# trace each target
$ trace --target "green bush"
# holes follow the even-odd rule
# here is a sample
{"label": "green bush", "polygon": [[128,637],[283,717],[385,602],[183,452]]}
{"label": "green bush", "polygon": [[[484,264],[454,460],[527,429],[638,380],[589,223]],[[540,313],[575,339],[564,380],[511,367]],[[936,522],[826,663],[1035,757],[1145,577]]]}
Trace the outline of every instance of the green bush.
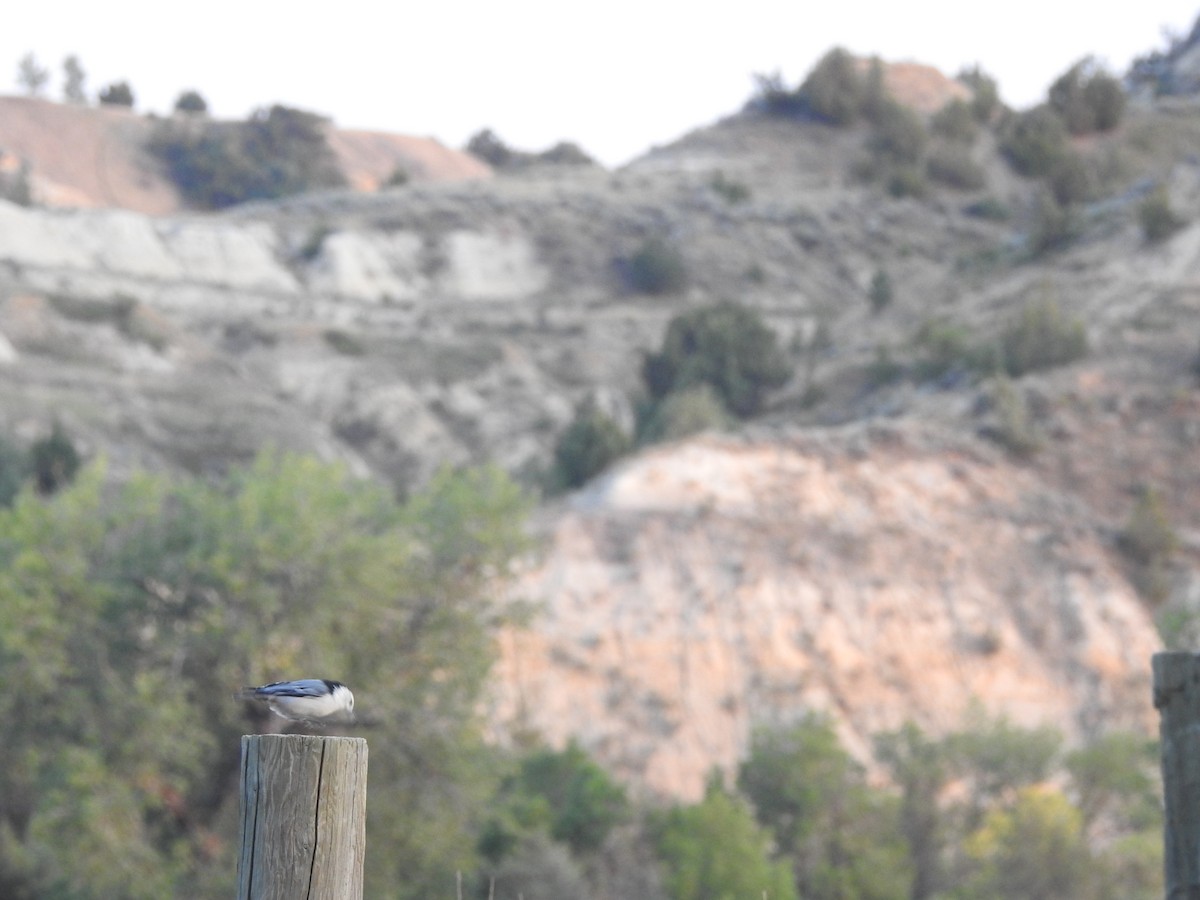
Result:
{"label": "green bush", "polygon": [[866,98],[866,85],[851,54],[840,47],[829,50],[809,73],[799,90],[806,112],[836,125],[848,125],[862,115]]}
{"label": "green bush", "polygon": [[773,900],[797,900],[797,891],[787,864],[773,860],[771,834],[754,820],[754,815],[742,799],[730,793],[715,778],[709,783],[702,801],[691,806],[677,806],[662,816],[657,828],[657,850],[666,867],[666,885],[672,900],[704,900],[769,897]]}
{"label": "green bush", "polygon": [[40,494],[47,495],[57,492],[71,483],[75,478],[81,464],[81,458],[74,444],[59,424],[55,423],[49,435],[35,442],[30,449],[30,463],[36,488]]}
{"label": "green bush", "polygon": [[1016,457],[1025,458],[1033,455],[1042,445],[1024,396],[1007,376],[1002,373],[992,382],[990,399],[996,414],[996,427],[988,432],[989,436]]}
{"label": "green bush", "polygon": [[164,121],[150,140],[149,149],[164,163],[168,174],[190,204],[202,209],[218,209],[248,201],[273,199],[312,190],[344,185],[345,181],[326,138],[325,120],[317,115],[276,105],[257,112],[246,122]]}
{"label": "green bush", "polygon": [[1050,298],[1032,300],[1024,306],[1020,314],[1001,334],[1000,343],[1003,367],[1010,376],[1017,377],[1032,371],[1063,365],[1085,357],[1088,351],[1086,328],[1082,319],[1064,315],[1057,302]]}
{"label": "green bush", "polygon": [[970,104],[966,101],[956,98],[944,105],[930,120],[930,131],[935,135],[948,141],[969,145],[975,141],[979,132],[979,124]]}
{"label": "green bush", "polygon": [[103,105],[121,106],[133,108],[135,101],[134,94],[128,82],[123,81],[112,83],[101,90],[98,96],[99,103]]}
{"label": "green bush", "polygon": [[912,109],[894,101],[889,100],[883,103],[874,121],[868,144],[873,154],[889,162],[899,164],[915,164],[921,159],[928,142],[928,135],[921,117]]}
{"label": "green bush", "polygon": [[706,384],[713,388],[731,412],[744,419],[760,411],[769,391],[785,384],[792,375],[793,365],[779,345],[776,333],[753,311],[737,303],[724,301],[678,315],[670,321],[660,351],[647,355],[643,365],[643,378],[651,398],[657,402],[670,393]]}
{"label": "green bush", "polygon": [[1095,177],[1083,155],[1069,147],[1051,163],[1045,178],[1045,182],[1059,204],[1066,207],[1081,203],[1091,198],[1094,192]]}
{"label": "green bush", "polygon": [[1030,254],[1035,257],[1060,249],[1070,244],[1079,235],[1081,226],[1078,214],[1074,206],[1061,204],[1051,189],[1045,188],[1038,191],[1033,225],[1029,237],[1029,246]]}
{"label": "green bush", "polygon": [[728,203],[732,205],[747,201],[751,195],[751,190],[745,183],[728,178],[722,171],[718,170],[713,175],[709,183],[712,190],[724,199]]}
{"label": "green bush", "polygon": [[980,67],[976,66],[958,73],[957,80],[968,87],[972,93],[970,108],[976,120],[982,123],[989,123],[1001,109],[1002,105],[1000,100],[998,84],[994,78],[987,74]]}
{"label": "green bush", "polygon": [[1050,107],[1043,105],[1026,112],[1013,116],[1000,135],[1000,150],[1019,174],[1032,177],[1041,177],[1049,175],[1054,165],[1069,149],[1067,129],[1062,120]]}
{"label": "green bush", "polygon": [[1000,222],[1007,221],[1012,218],[1012,210],[1001,200],[993,196],[987,196],[964,207],[964,214],[981,219]]}
{"label": "green bush", "polygon": [[626,260],[624,267],[629,288],[635,292],[657,295],[679,292],[687,285],[687,267],[682,254],[676,246],[661,238],[651,237],[642,243],[636,252]]}
{"label": "green bush", "polygon": [[873,313],[878,314],[890,306],[894,299],[894,286],[891,278],[885,270],[879,269],[873,275],[868,291],[868,297]]}
{"label": "green bush", "polygon": [[1165,185],[1160,184],[1139,204],[1138,215],[1144,239],[1150,243],[1158,243],[1166,240],[1186,225],[1186,221],[1180,218],[1171,207],[1170,198]]}
{"label": "green bush", "polygon": [[957,190],[980,190],[986,185],[986,176],[983,168],[973,157],[969,147],[961,143],[939,143],[930,152],[926,160],[926,170],[930,178]]}
{"label": "green bush", "polygon": [[554,450],[556,479],[559,486],[570,489],[580,487],[630,450],[631,440],[613,419],[598,408],[594,402],[588,401],[579,407],[574,418],[560,437]]}
{"label": "green bush", "polygon": [[1118,546],[1133,563],[1148,566],[1166,562],[1173,556],[1178,547],[1179,539],[1168,517],[1164,500],[1160,492],[1152,488],[1147,488],[1141,491],[1125,525],[1118,536]]}
{"label": "green bush", "polygon": [[755,89],[748,106],[774,116],[795,115],[803,110],[803,102],[799,92],[788,89],[779,71],[766,74],[754,72]]}
{"label": "green bush", "polygon": [[937,379],[956,370],[967,370],[977,367],[978,355],[971,335],[963,326],[941,319],[931,319],[922,325],[913,340],[918,353],[916,372],[921,379]]}
{"label": "green bush", "polygon": [[187,90],[180,94],[175,103],[174,108],[176,112],[195,114],[205,114],[208,110],[207,102],[200,93],[194,90]]}
{"label": "green bush", "polygon": [[1125,103],[1125,93],[1119,81],[1099,67],[1092,58],[1087,58],[1072,66],[1051,85],[1048,94],[1049,105],[1061,118],[1071,134],[1083,134],[1110,130],[1118,125],[1123,114]]}

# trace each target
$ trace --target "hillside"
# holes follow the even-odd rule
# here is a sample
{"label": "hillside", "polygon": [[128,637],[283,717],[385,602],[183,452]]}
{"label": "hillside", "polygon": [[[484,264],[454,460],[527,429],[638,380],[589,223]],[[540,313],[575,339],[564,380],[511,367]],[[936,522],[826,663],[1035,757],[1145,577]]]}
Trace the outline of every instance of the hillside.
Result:
{"label": "hillside", "polygon": [[[512,590],[543,609],[527,631],[505,634],[492,715],[498,734],[517,724],[560,740],[570,735],[647,789],[694,797],[710,765],[735,762],[754,723],[788,720],[813,707],[836,712],[848,746],[866,756],[870,735],[911,715],[932,728],[952,728],[972,698],[1023,723],[1055,722],[1075,737],[1114,726],[1151,726],[1147,656],[1160,644],[1150,604],[1139,597],[1117,539],[1143,486],[1159,489],[1180,542],[1158,608],[1184,643],[1200,594],[1200,473],[1193,464],[1200,430],[1200,167],[1190,151],[1200,133],[1200,107],[1184,98],[1131,109],[1117,131],[1074,141],[1108,172],[1105,194],[1082,207],[1080,232],[1069,246],[1039,256],[1028,252],[1039,186],[1009,170],[987,130],[972,149],[987,178],[983,189],[898,197],[855,173],[869,133],[744,110],[618,170],[536,166],[494,179],[419,181],[395,190],[314,194],[207,215],[156,210],[0,208],[0,429],[30,441],[59,421],[88,456],[106,455],[116,473],[143,467],[219,472],[270,444],[340,459],[403,490],[443,464],[494,461],[533,483],[580,402],[591,397],[628,427],[633,423],[643,353],[656,348],[672,315],[720,299],[737,299],[762,314],[793,354],[798,372],[755,421],[733,436],[708,435],[641,451],[575,495],[546,501],[538,517],[546,547]],[[959,365],[928,374],[929,323],[950,323],[971,341],[1004,332],[1030,301],[1047,301],[1085,324],[1089,353],[1069,364],[1011,379],[1037,446],[1028,456],[1005,450],[996,383]],[[624,265],[652,237],[679,249],[688,277],[684,289],[655,297],[630,289]],[[1138,205],[1158,181],[1187,225],[1165,242],[1148,245],[1138,225]],[[894,300],[877,313],[867,299],[873,276],[884,269],[894,285]],[[984,199],[1011,212],[1003,219],[970,213]],[[901,371],[881,380],[875,370],[884,349]]]}

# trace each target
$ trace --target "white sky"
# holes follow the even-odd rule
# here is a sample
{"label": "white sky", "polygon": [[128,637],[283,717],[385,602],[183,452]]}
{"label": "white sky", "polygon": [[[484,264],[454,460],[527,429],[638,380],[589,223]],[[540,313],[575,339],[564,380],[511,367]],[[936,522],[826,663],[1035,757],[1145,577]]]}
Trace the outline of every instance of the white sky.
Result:
{"label": "white sky", "polygon": [[424,3],[287,0],[72,0],[10,3],[0,28],[0,93],[17,93],[17,63],[28,52],[53,72],[47,96],[61,98],[61,61],[70,53],[80,57],[90,95],[117,79],[131,83],[139,111],[167,113],[182,90],[196,88],[217,117],[243,118],[256,107],[279,103],[329,115],[338,125],[433,137],[460,148],[472,134],[488,126],[515,149],[541,150],[560,140],[572,140],[607,165],[616,165],[739,109],[753,91],[753,73],[780,72],[791,87],[833,46],[894,61],[917,61],[935,65],[950,76],[975,63],[998,80],[1005,101],[1022,109],[1041,100],[1050,81],[1085,55],[1094,54],[1121,75],[1133,57],[1165,46],[1164,30],[1186,35],[1200,12],[1200,0],[1143,0],[1137,3],[1066,0],[1012,0],[979,4],[950,0],[784,2],[647,0],[428,0]]}

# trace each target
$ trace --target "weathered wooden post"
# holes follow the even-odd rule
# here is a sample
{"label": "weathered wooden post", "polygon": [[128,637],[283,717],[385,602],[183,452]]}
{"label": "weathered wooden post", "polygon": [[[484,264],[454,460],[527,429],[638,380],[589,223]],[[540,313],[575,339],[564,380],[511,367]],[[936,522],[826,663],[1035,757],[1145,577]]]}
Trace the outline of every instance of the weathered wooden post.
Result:
{"label": "weathered wooden post", "polygon": [[242,736],[241,781],[241,850],[238,867],[238,900],[362,900],[362,874],[365,850],[367,743],[363,738],[265,734]]}
{"label": "weathered wooden post", "polygon": [[1164,849],[1165,896],[1170,900],[1200,900],[1200,655],[1188,652],[1165,652],[1155,654],[1152,658],[1154,703],[1160,714],[1161,762],[1165,802]]}

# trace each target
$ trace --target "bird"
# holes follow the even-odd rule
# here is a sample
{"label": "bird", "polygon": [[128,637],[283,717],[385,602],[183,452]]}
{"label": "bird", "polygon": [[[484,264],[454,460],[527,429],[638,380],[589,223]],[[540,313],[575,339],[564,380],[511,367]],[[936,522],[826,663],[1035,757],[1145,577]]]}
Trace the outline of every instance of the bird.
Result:
{"label": "bird", "polygon": [[274,714],[286,719],[317,726],[322,726],[332,723],[354,722],[354,696],[350,689],[340,682],[326,679],[302,679],[300,680],[275,682],[257,687],[246,687],[235,693],[235,699],[263,701]]}

